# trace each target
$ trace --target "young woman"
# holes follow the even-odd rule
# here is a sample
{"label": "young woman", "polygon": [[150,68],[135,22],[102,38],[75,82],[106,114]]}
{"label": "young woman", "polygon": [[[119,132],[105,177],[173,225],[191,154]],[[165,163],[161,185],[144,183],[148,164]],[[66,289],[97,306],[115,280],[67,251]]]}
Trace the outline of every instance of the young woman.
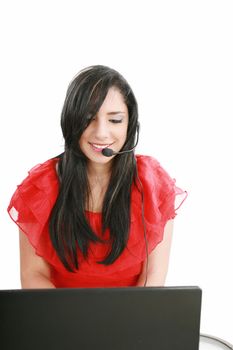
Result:
{"label": "young woman", "polygon": [[175,182],[153,157],[136,155],[133,151],[139,130],[137,102],[131,88],[125,79],[116,71],[108,67],[97,65],[82,70],[69,85],[61,116],[61,125],[65,143],[64,153],[33,168],[14,194],[7,210],[20,229],[20,260],[22,288],[94,287],[139,286],[162,286],[165,282],[168,265],[172,234],[173,220],[175,216],[175,196],[184,192],[175,186]]}

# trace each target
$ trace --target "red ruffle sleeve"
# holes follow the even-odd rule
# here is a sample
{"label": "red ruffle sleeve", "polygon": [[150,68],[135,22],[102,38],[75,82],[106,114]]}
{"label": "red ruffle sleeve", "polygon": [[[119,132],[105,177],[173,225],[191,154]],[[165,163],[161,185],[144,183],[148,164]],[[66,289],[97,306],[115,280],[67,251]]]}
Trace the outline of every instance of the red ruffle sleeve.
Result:
{"label": "red ruffle sleeve", "polygon": [[51,159],[42,164],[39,164],[31,169],[28,173],[28,175],[18,187],[12,197],[7,210],[13,221],[17,224],[21,231],[26,234],[31,244],[35,249],[36,253],[47,260],[51,264],[56,264],[56,255],[49,238],[48,231],[48,220],[52,209],[55,203],[58,193],[58,180],[55,168],[58,159]]}
{"label": "red ruffle sleeve", "polygon": [[[149,253],[163,240],[164,228],[168,220],[175,218],[178,209],[186,198],[188,193],[176,186],[176,181],[170,177],[157,160],[148,156],[137,155],[138,174],[143,187],[144,199],[144,215],[146,227],[146,235],[148,243],[148,249]],[[142,215],[142,200],[141,195],[134,185],[132,193],[132,211],[131,215],[132,219],[132,223],[131,228],[134,233],[129,241],[129,247],[136,252],[139,259],[143,261],[146,257],[146,249],[143,237],[144,233]]]}

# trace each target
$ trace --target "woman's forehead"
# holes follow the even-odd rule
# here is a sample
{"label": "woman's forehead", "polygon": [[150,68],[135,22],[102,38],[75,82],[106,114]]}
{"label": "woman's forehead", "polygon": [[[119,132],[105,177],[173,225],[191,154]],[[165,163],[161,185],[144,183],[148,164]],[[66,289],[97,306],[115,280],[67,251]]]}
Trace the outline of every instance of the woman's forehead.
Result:
{"label": "woman's forehead", "polygon": [[107,113],[116,114],[116,112],[119,113],[126,113],[128,110],[127,106],[124,100],[124,98],[122,94],[118,88],[112,87],[108,90],[108,92],[99,110],[106,111]]}

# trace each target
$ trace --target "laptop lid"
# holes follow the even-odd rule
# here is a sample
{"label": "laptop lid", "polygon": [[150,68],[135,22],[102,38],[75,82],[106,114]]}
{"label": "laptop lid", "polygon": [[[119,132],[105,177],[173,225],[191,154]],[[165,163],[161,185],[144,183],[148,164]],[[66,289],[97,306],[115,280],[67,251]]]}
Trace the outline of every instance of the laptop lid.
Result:
{"label": "laptop lid", "polygon": [[145,350],[149,349],[166,350],[198,350],[201,302],[201,289],[197,287],[129,287],[125,288],[65,289],[11,290],[0,290],[0,338],[1,348],[5,350],[71,350],[76,349],[87,350],[91,349],[112,350]]}

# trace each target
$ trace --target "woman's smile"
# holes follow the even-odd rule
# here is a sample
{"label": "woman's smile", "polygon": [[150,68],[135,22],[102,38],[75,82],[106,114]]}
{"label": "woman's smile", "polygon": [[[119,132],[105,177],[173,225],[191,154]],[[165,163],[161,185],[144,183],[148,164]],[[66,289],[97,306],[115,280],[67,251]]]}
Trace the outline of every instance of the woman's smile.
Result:
{"label": "woman's smile", "polygon": [[92,149],[96,152],[102,152],[103,149],[106,148],[110,147],[113,143],[105,144],[101,144],[93,143],[89,142],[90,145]]}

